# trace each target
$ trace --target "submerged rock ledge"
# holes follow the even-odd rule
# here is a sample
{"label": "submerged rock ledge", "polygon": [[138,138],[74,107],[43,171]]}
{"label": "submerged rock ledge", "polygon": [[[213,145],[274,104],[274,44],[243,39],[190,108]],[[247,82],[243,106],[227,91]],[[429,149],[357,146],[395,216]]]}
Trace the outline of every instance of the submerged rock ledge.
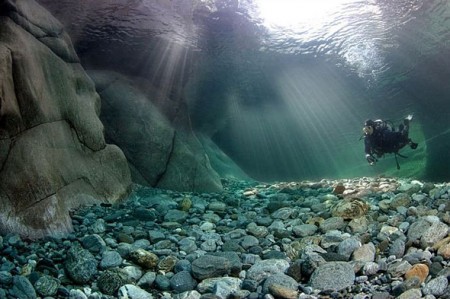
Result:
{"label": "submerged rock ledge", "polygon": [[0,298],[7,298],[227,298],[450,298],[448,279],[450,275],[450,245],[449,228],[450,220],[450,183],[435,184],[413,180],[389,178],[357,178],[359,179],[291,182],[269,184],[256,182],[223,180],[225,191],[218,193],[197,193],[177,192],[136,186],[128,200],[116,206],[106,204],[84,207],[71,213],[74,232],[62,238],[49,238],[32,242],[13,234],[0,237],[0,250],[3,257],[0,263]]}

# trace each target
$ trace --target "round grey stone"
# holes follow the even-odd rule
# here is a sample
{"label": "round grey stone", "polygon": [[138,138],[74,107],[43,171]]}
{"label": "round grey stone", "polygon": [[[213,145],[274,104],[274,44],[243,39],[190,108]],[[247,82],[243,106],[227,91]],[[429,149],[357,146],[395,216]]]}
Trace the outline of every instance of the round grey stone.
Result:
{"label": "round grey stone", "polygon": [[180,240],[178,244],[180,250],[185,252],[188,254],[193,252],[198,249],[194,239],[188,238],[184,238]]}
{"label": "round grey stone", "polygon": [[423,289],[423,293],[426,295],[430,295],[439,296],[443,295],[448,285],[448,281],[446,277],[444,276],[439,276],[429,281]]}
{"label": "round grey stone", "polygon": [[251,247],[259,245],[259,241],[256,237],[248,235],[248,236],[243,237],[243,239],[241,241],[241,246],[245,249],[247,249]]}
{"label": "round grey stone", "polygon": [[141,277],[137,283],[137,287],[138,286],[144,289],[150,289],[156,279],[156,273],[154,272],[148,271],[150,272],[147,272]]}
{"label": "round grey stone", "polygon": [[205,255],[200,257],[192,262],[192,273],[194,277],[200,280],[205,280],[203,279],[221,276],[227,274],[230,269],[230,265],[229,261],[225,258],[211,255]]}
{"label": "round grey stone", "polygon": [[168,222],[172,222],[183,223],[185,222],[189,215],[188,213],[183,211],[177,210],[170,210],[165,214],[164,219],[164,221]]}
{"label": "round grey stone", "polygon": [[441,240],[448,235],[449,228],[445,223],[439,222],[435,222],[424,232],[421,238],[421,243],[422,247],[425,247],[432,246],[436,243]]}
{"label": "round grey stone", "polygon": [[149,238],[151,242],[153,244],[166,239],[166,235],[161,231],[156,230],[152,230],[148,232]]}
{"label": "round grey stone", "polygon": [[330,217],[322,222],[320,225],[320,229],[324,232],[326,232],[332,230],[343,230],[341,229],[345,228],[346,224],[343,218],[341,217]]}
{"label": "round grey stone", "polygon": [[400,277],[404,275],[412,266],[410,263],[405,260],[398,260],[388,265],[388,270],[387,268],[388,273],[392,275],[394,277]]}
{"label": "round grey stone", "polygon": [[313,235],[317,232],[318,228],[316,225],[310,224],[305,224],[301,225],[298,225],[293,227],[293,232],[296,236],[301,237],[311,236]]}
{"label": "round grey stone", "polygon": [[396,239],[391,245],[389,249],[389,255],[393,255],[397,258],[402,258],[405,252],[405,242],[401,239]]}
{"label": "round grey stone", "polygon": [[365,244],[358,248],[353,252],[353,260],[356,261],[369,262],[373,262],[375,258],[376,250],[375,245],[371,242],[366,244]]}
{"label": "round grey stone", "polygon": [[170,290],[170,281],[168,277],[164,275],[158,274],[155,279],[155,282],[154,282],[157,288],[161,290],[166,291]]}
{"label": "round grey stone", "polygon": [[182,292],[194,290],[195,286],[196,286],[196,282],[188,271],[181,271],[177,273],[170,279],[170,285],[173,291],[177,293],[182,293]]}
{"label": "round grey stone", "polygon": [[191,272],[192,270],[192,266],[190,261],[186,259],[182,260],[178,260],[175,265],[174,267],[174,271],[175,273],[183,271],[186,271]]}
{"label": "round grey stone", "polygon": [[339,244],[337,248],[337,253],[343,256],[347,257],[347,259],[350,259],[351,256],[354,251],[358,248],[362,246],[360,240],[359,240],[356,238],[348,238],[339,243]]}
{"label": "round grey stone", "polygon": [[417,240],[421,238],[421,237],[427,230],[431,225],[429,222],[423,219],[420,219],[413,223],[412,223],[408,230],[407,235],[407,237],[411,240]]}
{"label": "round grey stone", "polygon": [[93,234],[87,236],[82,239],[82,243],[83,247],[93,253],[97,253],[101,252],[106,248],[106,244],[104,240],[97,234]]}
{"label": "round grey stone", "polygon": [[258,261],[253,265],[250,268],[247,272],[246,279],[257,281],[258,283],[262,282],[266,278],[279,273],[283,273],[289,268],[289,264],[286,260],[280,259],[269,259],[267,260],[262,260]]}
{"label": "round grey stone", "polygon": [[100,262],[100,266],[102,269],[106,269],[119,266],[121,265],[123,260],[121,256],[118,252],[114,251],[106,251],[102,254],[102,258]]}
{"label": "round grey stone", "polygon": [[313,288],[321,290],[333,290],[338,291],[354,285],[355,275],[354,270],[352,265],[346,262],[329,262],[318,267],[311,276],[310,283]]}

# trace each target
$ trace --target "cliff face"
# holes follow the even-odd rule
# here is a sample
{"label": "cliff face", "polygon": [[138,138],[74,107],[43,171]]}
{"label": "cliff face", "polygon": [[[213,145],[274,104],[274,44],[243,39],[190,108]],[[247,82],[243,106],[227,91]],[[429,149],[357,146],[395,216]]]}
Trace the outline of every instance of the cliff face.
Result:
{"label": "cliff face", "polygon": [[30,0],[0,0],[0,230],[18,233],[33,238],[64,233],[72,229],[68,211],[79,205],[98,202],[115,202],[124,197],[131,183],[129,168],[122,152],[118,147],[105,143],[102,123],[99,119],[100,99],[92,82],[82,68],[68,36],[60,23],[38,4]]}

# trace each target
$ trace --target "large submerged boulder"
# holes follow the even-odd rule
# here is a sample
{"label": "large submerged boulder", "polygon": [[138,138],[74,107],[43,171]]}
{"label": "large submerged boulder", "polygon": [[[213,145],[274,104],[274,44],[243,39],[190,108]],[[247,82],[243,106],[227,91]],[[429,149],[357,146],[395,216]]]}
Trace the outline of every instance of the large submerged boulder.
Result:
{"label": "large submerged boulder", "polygon": [[[133,80],[117,73],[104,71],[90,71],[89,74],[95,82],[102,101],[101,119],[105,125],[105,133],[109,142],[116,144],[123,150],[130,165],[133,181],[144,185],[181,191],[213,192],[222,190],[222,185],[220,179],[223,173],[218,173],[211,165],[209,158],[213,149],[205,147],[202,137],[185,128],[175,128],[152,101],[159,91],[146,86],[145,90],[137,83],[138,79]],[[218,152],[218,148],[213,150]]]}
{"label": "large submerged boulder", "polygon": [[31,0],[0,0],[0,231],[18,233],[26,237],[34,238],[65,233],[72,229],[68,211],[80,205],[98,202],[116,202],[127,194],[131,182],[129,169],[122,151],[117,146],[105,144],[102,122],[99,120],[100,100],[93,83],[83,70],[69,38],[60,23],[38,4]]}

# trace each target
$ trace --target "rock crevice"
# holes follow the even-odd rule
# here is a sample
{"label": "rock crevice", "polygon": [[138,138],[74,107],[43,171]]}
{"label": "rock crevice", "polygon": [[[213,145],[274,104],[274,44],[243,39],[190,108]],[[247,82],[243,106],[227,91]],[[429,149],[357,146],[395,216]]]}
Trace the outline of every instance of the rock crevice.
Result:
{"label": "rock crevice", "polygon": [[164,167],[162,171],[159,175],[158,174],[156,180],[156,184],[157,186],[166,173],[168,169],[170,162],[171,158],[173,155],[175,144],[176,135],[176,131],[173,132],[173,133],[171,145],[167,160]]}

